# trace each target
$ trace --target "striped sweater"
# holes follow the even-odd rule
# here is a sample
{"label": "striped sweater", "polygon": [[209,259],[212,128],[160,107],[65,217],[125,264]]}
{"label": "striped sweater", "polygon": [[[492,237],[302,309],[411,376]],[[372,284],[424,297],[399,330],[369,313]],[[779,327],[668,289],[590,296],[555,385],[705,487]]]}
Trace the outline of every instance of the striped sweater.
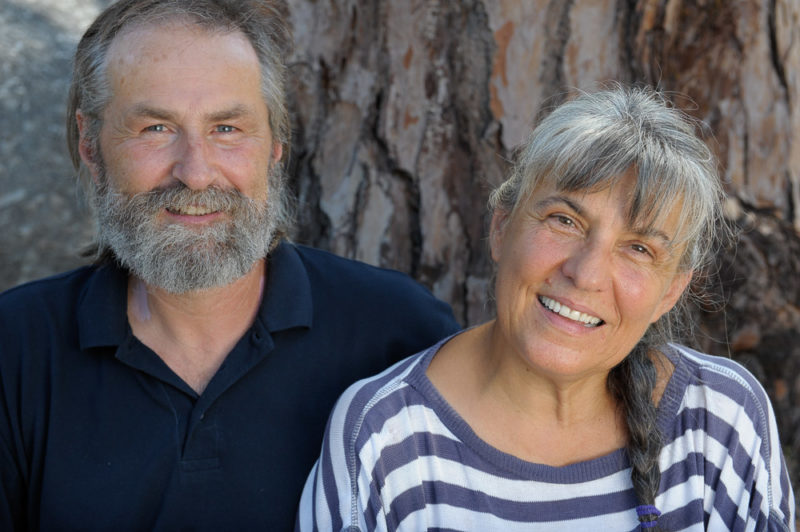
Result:
{"label": "striped sweater", "polygon": [[[493,448],[478,437],[437,391],[424,373],[441,342],[374,377],[356,383],[343,394],[330,417],[320,458],[308,478],[299,508],[297,530],[350,531],[393,530],[529,531],[638,530],[628,454],[622,449],[599,458],[559,468],[527,462]],[[658,421],[666,442],[659,459],[662,477],[656,505],[662,514],[658,524],[665,530],[794,531],[794,500],[778,438],[774,415],[767,396],[753,376],[735,362],[674,345],[666,353],[676,366],[658,408]]]}

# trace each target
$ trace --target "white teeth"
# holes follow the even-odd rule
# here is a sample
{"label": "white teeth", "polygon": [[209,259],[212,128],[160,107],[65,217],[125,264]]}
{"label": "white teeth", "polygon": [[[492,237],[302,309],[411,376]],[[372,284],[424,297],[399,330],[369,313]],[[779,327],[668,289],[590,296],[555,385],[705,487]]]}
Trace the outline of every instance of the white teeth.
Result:
{"label": "white teeth", "polygon": [[184,207],[176,208],[171,208],[170,210],[175,213],[183,215],[200,216],[209,214],[215,211],[201,206],[189,205]]}
{"label": "white teeth", "polygon": [[586,314],[570,308],[552,299],[543,296],[539,296],[539,299],[544,306],[550,310],[560,315],[569,319],[583,323],[588,327],[592,327],[596,326],[602,322],[600,318]]}

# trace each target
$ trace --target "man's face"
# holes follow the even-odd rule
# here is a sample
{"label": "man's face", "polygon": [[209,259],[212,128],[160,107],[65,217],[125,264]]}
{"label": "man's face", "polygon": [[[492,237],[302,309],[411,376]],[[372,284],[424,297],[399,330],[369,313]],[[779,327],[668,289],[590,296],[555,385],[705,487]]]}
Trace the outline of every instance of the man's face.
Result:
{"label": "man's face", "polygon": [[112,97],[104,113],[99,139],[100,157],[86,158],[98,185],[96,201],[101,244],[108,244],[122,262],[146,282],[175,293],[227,284],[244,274],[266,254],[274,227],[268,184],[268,173],[276,170],[282,146],[273,141],[260,85],[260,68],[256,54],[244,36],[237,33],[211,33],[189,25],[169,24],[135,29],[116,38],[109,51],[107,69]]}

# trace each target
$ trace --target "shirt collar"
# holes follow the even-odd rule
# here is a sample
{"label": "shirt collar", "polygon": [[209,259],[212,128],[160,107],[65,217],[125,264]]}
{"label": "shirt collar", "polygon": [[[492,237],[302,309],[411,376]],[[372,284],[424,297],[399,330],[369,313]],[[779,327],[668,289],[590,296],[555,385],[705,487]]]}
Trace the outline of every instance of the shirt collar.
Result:
{"label": "shirt collar", "polygon": [[263,299],[259,313],[259,318],[264,324],[268,331],[275,332],[295,327],[303,327],[310,328],[312,324],[313,308],[313,300],[310,282],[305,266],[296,247],[290,243],[282,242],[269,255],[267,266],[267,279]]}
{"label": "shirt collar", "polygon": [[89,279],[78,302],[77,313],[81,349],[95,347],[121,344],[126,337],[128,326],[126,310],[127,290],[127,273],[115,263],[109,263],[99,267]]}
{"label": "shirt collar", "polygon": [[[263,298],[257,318],[270,333],[297,327],[312,327],[313,301],[309,278],[305,266],[294,245],[282,241],[268,256],[267,277]],[[77,308],[80,344],[82,349],[101,346],[120,345],[128,333],[127,309],[127,271],[115,264],[106,264],[98,268],[88,281]]]}

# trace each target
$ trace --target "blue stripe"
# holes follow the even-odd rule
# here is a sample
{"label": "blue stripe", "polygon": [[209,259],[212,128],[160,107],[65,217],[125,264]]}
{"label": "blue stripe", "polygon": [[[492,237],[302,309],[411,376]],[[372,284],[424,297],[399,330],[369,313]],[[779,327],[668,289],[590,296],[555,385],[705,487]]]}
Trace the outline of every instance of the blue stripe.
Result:
{"label": "blue stripe", "polygon": [[700,523],[707,523],[708,516],[703,509],[703,501],[699,499],[693,499],[690,503],[672,511],[663,513],[659,518],[659,522],[663,529],[668,530],[681,530]]}
{"label": "blue stripe", "polygon": [[463,508],[473,512],[485,513],[511,522],[534,523],[557,522],[631,510],[636,506],[636,500],[632,488],[623,492],[603,494],[552,501],[511,501],[492,496],[483,492],[459,486],[441,480],[423,483],[399,495],[392,501],[387,517],[395,526],[410,514],[425,507],[426,504],[442,504],[457,508]]}
{"label": "blue stripe", "polygon": [[[320,459],[319,466],[321,472],[322,488],[327,506],[333,511],[330,512],[332,528],[335,530],[339,530],[343,528],[343,524],[339,512],[339,495],[335,482],[336,474],[333,469],[328,448],[330,444],[327,440],[330,433],[326,431],[323,452]],[[315,482],[315,491],[318,487]],[[341,474],[346,474],[346,472],[341,472]]]}

